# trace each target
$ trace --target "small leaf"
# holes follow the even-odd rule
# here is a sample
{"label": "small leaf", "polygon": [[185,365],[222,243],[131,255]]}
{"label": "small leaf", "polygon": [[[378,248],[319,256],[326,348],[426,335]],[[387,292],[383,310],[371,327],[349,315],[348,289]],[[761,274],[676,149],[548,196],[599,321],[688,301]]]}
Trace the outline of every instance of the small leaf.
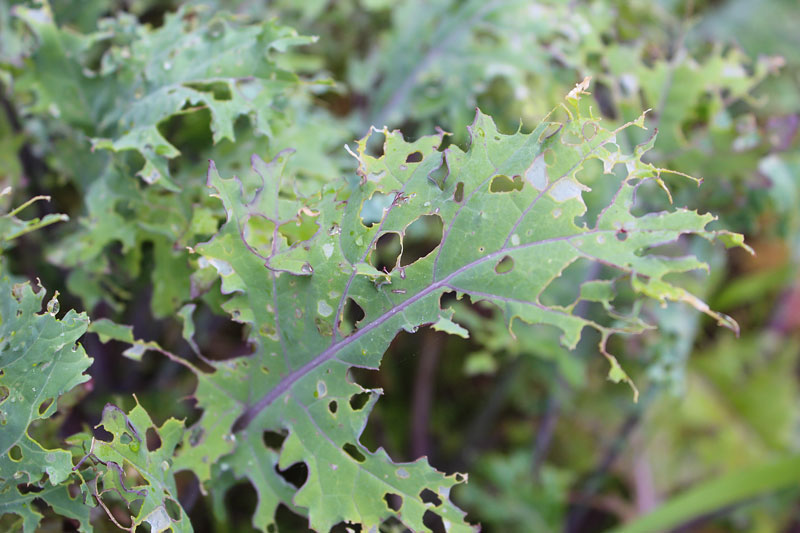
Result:
{"label": "small leaf", "polygon": [[468,330],[446,317],[440,317],[438,321],[433,324],[432,328],[437,331],[440,331],[459,336],[466,339],[470,338]]}
{"label": "small leaf", "polygon": [[[189,518],[179,504],[172,463],[175,448],[180,441],[184,431],[183,423],[174,419],[168,420],[157,429],[147,412],[137,402],[136,406],[127,414],[117,407],[108,403],[104,409],[102,419],[99,425],[112,434],[112,441],[93,440],[89,458],[96,463],[99,474],[91,483],[93,493],[98,500],[107,492],[112,492],[122,498],[130,508],[132,502],[140,500],[142,505],[131,515],[131,529],[147,522],[153,532],[173,531],[177,533],[193,531]],[[150,428],[155,429],[161,444],[157,449],[149,451],[145,437]],[[130,466],[140,477],[135,476],[125,470]]]}

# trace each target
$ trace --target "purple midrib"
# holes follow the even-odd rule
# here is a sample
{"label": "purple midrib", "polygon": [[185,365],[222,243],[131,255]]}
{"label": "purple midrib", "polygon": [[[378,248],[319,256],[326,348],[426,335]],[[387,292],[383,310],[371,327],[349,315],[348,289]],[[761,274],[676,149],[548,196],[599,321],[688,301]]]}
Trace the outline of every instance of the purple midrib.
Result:
{"label": "purple midrib", "polygon": [[286,375],[280,382],[257,402],[248,408],[244,412],[234,425],[234,431],[244,430],[257,415],[292,387],[296,382],[321,365],[334,358],[339,351],[357,341],[371,331],[379,327],[403,310],[441,288],[452,288],[449,284],[452,279],[474,267],[508,252],[538,245],[567,240],[596,232],[596,230],[567,236],[547,239],[514,247],[497,250],[460,267],[445,277],[433,283],[415,295],[394,307],[373,321],[365,325],[353,334],[331,345],[309,362]]}

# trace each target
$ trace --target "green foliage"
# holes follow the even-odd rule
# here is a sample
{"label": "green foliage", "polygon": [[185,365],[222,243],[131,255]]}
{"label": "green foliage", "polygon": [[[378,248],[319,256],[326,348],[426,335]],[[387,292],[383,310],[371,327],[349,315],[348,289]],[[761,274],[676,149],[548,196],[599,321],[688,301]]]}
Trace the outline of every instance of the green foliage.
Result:
{"label": "green foliage", "polygon": [[[135,150],[146,162],[138,174],[148,184],[158,183],[175,191],[178,186],[170,178],[167,162],[181,153],[158,132],[157,124],[182,111],[195,112],[200,105],[210,111],[213,141],[234,140],[233,124],[238,115],[250,115],[255,131],[266,135],[270,131],[271,107],[283,87],[297,82],[295,76],[274,66],[268,52],[311,42],[294,31],[270,23],[238,27],[226,15],[204,17],[200,9],[186,8],[167,16],[163,25],[153,31],[142,27],[134,17],[124,15],[102,21],[98,33],[83,37],[57,27],[47,9],[32,10],[19,7],[15,13],[30,26],[38,41],[38,47],[30,59],[30,65],[18,79],[16,90],[33,92],[36,102],[27,111],[33,113],[47,113],[92,137],[93,147],[115,151]],[[100,58],[94,49],[99,46],[105,49]]]}
{"label": "green foliage", "polygon": [[[366,391],[346,378],[349,365],[376,369],[395,333],[433,323],[452,330],[451,313],[440,308],[440,297],[451,291],[499,305],[510,328],[515,319],[560,328],[564,346],[575,347],[585,326],[601,331],[600,348],[612,364],[609,376],[613,381],[630,381],[614,357],[604,350],[611,333],[642,331],[640,319],[612,312],[617,322],[612,328],[571,314],[580,300],[600,302],[611,311],[615,271],[624,275],[637,291],[658,299],[687,301],[732,327],[730,320],[709,311],[702,302],[664,280],[665,274],[699,268],[703,265],[690,257],[670,259],[638,254],[641,250],[670,242],[687,232],[736,242],[736,235],[703,231],[711,218],[683,210],[634,217],[631,213],[634,191],[644,180],[660,180],[660,170],[639,160],[645,147],[629,156],[610,144],[617,132],[601,129],[595,118],[579,113],[579,87],[568,98],[569,120],[562,124],[545,121],[530,134],[501,135],[488,117],[479,113],[470,129],[470,149],[465,152],[453,146],[439,153],[442,134],[408,143],[397,133],[385,132],[384,156],[376,158],[366,154],[369,136],[358,142],[359,181],[340,187],[328,187],[311,199],[281,196],[286,152],[268,164],[254,156],[253,175],[244,180],[221,178],[212,162],[208,181],[228,212],[228,221],[212,240],[194,248],[221,275],[223,293],[234,295],[222,306],[237,320],[250,325],[253,355],[218,366],[217,373],[199,380],[215,382],[215,390],[195,395],[206,413],[183,448],[212,461],[233,450],[235,470],[271,454],[261,440],[264,431],[287,435],[280,449],[262,470],[268,479],[251,478],[269,517],[282,495],[269,487],[282,484],[274,469],[305,461],[310,479],[293,498],[293,504],[308,508],[312,528],[325,531],[341,520],[375,527],[393,513],[383,499],[398,494],[403,504],[396,518],[418,531],[426,508],[419,493],[427,487],[446,502],[434,511],[453,526],[464,521],[445,499],[454,480],[443,478],[422,463],[394,466],[383,451],[371,452],[358,442],[377,391],[367,405],[354,410],[351,399]],[[405,240],[407,228],[422,216],[439,218],[443,233],[436,250],[407,265],[400,256],[389,272],[379,272],[372,263],[379,237],[396,232]],[[599,159],[612,177],[615,164],[625,164],[628,172],[617,194],[592,227],[578,227],[573,220],[585,212],[578,175],[587,159]],[[610,270],[608,280],[588,282],[568,306],[543,305],[538,298],[561,272],[580,257],[600,261]],[[361,223],[362,205],[377,193],[394,198],[377,223],[368,227]],[[343,310],[349,298],[365,312],[353,331],[343,330]],[[509,175],[523,181],[521,189],[494,193],[494,181]],[[355,486],[367,488],[358,506],[346,504]],[[231,432],[227,445],[217,437],[221,428]],[[227,414],[223,420],[207,413],[211,407]],[[498,274],[498,265],[509,260],[513,267]],[[220,390],[230,399],[219,406]],[[205,465],[197,476],[208,479]],[[438,180],[432,175],[445,168]]]}
{"label": "green foliage", "polygon": [[647,515],[628,525],[614,530],[614,533],[644,533],[657,529],[670,528],[685,522],[692,517],[701,515],[736,503],[744,499],[756,496],[766,491],[776,490],[794,484],[800,469],[800,460],[794,456],[778,460],[752,466],[731,473],[688,491],[651,514]]}
{"label": "green foliage", "polygon": [[[46,448],[29,433],[34,422],[51,417],[56,411],[59,398],[67,392],[90,379],[84,372],[93,362],[76,341],[85,333],[89,321],[87,315],[70,310],[59,320],[55,317],[59,312],[58,292],[51,298],[43,312],[42,305],[46,290],[40,286],[35,291],[31,283],[14,283],[3,268],[0,275],[0,390],[0,514],[13,513],[21,518],[24,532],[34,531],[42,516],[31,502],[38,497],[64,516],[78,519],[85,527],[89,527],[89,510],[81,500],[69,494],[67,483],[72,477],[72,455],[68,450]],[[15,216],[26,204],[3,216],[1,229],[4,247],[13,238],[61,219],[60,215],[50,215],[42,220],[22,221]],[[41,491],[31,492],[33,486]],[[18,487],[28,488],[23,493]]]}
{"label": "green foliage", "polygon": [[[56,25],[49,10],[17,7],[14,14],[31,30],[36,43],[21,69],[11,63],[14,93],[32,102],[19,110],[26,115],[39,118],[49,127],[66,132],[69,137],[53,139],[56,164],[79,185],[86,198],[86,216],[81,218],[75,231],[50,253],[51,261],[76,269],[70,274],[70,289],[82,295],[89,308],[105,297],[106,287],[119,285],[109,274],[109,259],[103,249],[119,242],[126,253],[137,254],[146,242],[159,247],[153,281],[159,285],[160,298],[151,302],[156,316],[169,316],[189,297],[188,268],[185,246],[216,227],[215,214],[202,204],[205,196],[191,168],[180,174],[179,149],[165,138],[164,121],[173,116],[208,124],[214,145],[223,141],[235,142],[235,119],[245,115],[250,121],[249,134],[272,135],[286,105],[285,93],[300,82],[294,74],[276,66],[273,56],[291,47],[312,42],[291,29],[272,23],[242,25],[229,15],[209,13],[201,8],[188,7],[167,16],[164,25],[153,30],[126,14],[100,21],[98,31],[83,36]],[[146,184],[158,184],[174,194],[152,187],[144,189],[128,177],[134,170]],[[139,156],[110,158],[100,150],[134,153]],[[125,276],[137,277],[138,267],[135,261],[127,266]],[[243,143],[241,149],[264,150],[264,145]],[[120,287],[115,292],[124,301],[127,292]]]}
{"label": "green foliage", "polygon": [[[156,428],[147,412],[138,404],[127,414],[114,405],[108,404],[104,409],[100,426],[112,434],[112,441],[92,440],[88,457],[90,461],[97,463],[98,473],[90,483],[90,489],[99,503],[107,492],[121,497],[132,512],[130,527],[134,529],[142,523],[148,523],[152,531],[172,531],[176,532],[193,531],[188,518],[177,501],[177,490],[171,467],[173,455],[183,433],[183,423],[174,419],[167,420],[160,428]],[[144,482],[137,482],[130,468],[134,469]],[[110,513],[109,518],[116,520]]]}
{"label": "green foliage", "polygon": [[[530,475],[532,468],[532,455],[519,451],[509,458],[498,456],[488,456],[483,458],[475,469],[490,480],[490,492],[478,489],[471,485],[465,486],[464,501],[472,507],[476,508],[494,524],[502,525],[509,531],[517,531],[529,528],[539,531],[557,531],[564,518],[566,510],[561,494],[571,481],[569,473],[549,468],[541,472],[539,480]],[[529,504],[536,501],[536,505]]]}
{"label": "green foliage", "polygon": [[[190,531],[213,515],[222,531],[360,528],[365,531],[579,530],[587,524],[626,531],[667,529],[753,496],[784,489],[760,510],[742,505],[734,522],[765,531],[783,528],[797,492],[786,488],[795,466],[796,328],[799,223],[796,60],[777,57],[795,37],[780,23],[765,31],[746,2],[542,1],[452,1],[222,2],[14,1],[0,6],[0,293],[0,529]],[[790,21],[790,2],[775,2],[768,10]],[[730,45],[729,28],[735,28],[746,50]],[[57,291],[47,304],[43,284]]]}

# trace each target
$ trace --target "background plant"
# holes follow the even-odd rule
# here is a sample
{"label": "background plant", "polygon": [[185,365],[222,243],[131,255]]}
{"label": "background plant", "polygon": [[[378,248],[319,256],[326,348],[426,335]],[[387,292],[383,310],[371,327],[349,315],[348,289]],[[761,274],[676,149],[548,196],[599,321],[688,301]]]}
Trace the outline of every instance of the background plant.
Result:
{"label": "background plant", "polygon": [[[325,531],[338,520],[381,523],[402,501],[406,527],[440,527],[428,512],[453,522],[457,505],[486,530],[603,531],[627,521],[631,530],[667,529],[694,520],[697,527],[771,531],[791,527],[797,494],[788,477],[771,475],[774,459],[789,473],[795,465],[797,197],[797,68],[788,21],[797,7],[775,0],[755,17],[752,3],[600,2],[366,2],[248,3],[92,2],[0,5],[3,112],[0,116],[2,164],[4,223],[3,354],[26,353],[25,359],[3,359],[2,407],[6,430],[3,459],[2,526],[32,529],[38,523],[105,530],[135,522],[179,529],[216,519],[220,530],[274,527],[289,531],[310,526]],[[420,462],[409,471],[415,489],[380,500],[368,513],[338,515],[311,489],[320,474],[308,434],[286,423],[288,413],[255,412],[255,431],[218,431],[216,426],[232,428],[250,400],[220,394],[267,353],[276,320],[254,303],[267,271],[287,271],[274,281],[323,277],[324,235],[313,236],[323,220],[364,234],[334,251],[357,264],[353,300],[330,301],[304,335],[351,337],[382,312],[372,291],[411,290],[398,278],[404,265],[422,265],[442,232],[423,195],[459,196],[453,176],[490,179],[458,164],[474,156],[476,128],[491,128],[484,117],[468,131],[478,105],[504,134],[530,131],[588,74],[595,82],[571,117],[552,115],[567,126],[555,139],[568,139],[571,124],[597,124],[611,132],[651,108],[643,125],[618,130],[612,150],[586,162],[575,179],[593,189],[582,193],[587,211],[576,220],[591,228],[622,183],[623,174],[603,175],[603,162],[630,154],[643,155],[635,215],[672,208],[661,186],[668,185],[674,204],[721,216],[706,229],[741,231],[758,254],[753,257],[684,236],[656,252],[666,256],[698,255],[711,264],[710,273],[672,273],[665,280],[690,292],[638,285],[636,276],[617,280],[595,262],[578,258],[543,292],[541,304],[599,325],[569,352],[553,329],[514,322],[512,338],[502,310],[478,288],[461,300],[449,295],[405,326],[435,325],[394,339],[377,373],[355,368],[343,379],[312,384],[329,413],[352,420],[338,445],[354,461],[384,459],[372,452],[381,445],[396,462],[425,456],[441,472],[470,472],[470,482],[453,490],[452,504]],[[658,327],[633,337],[612,336],[608,346],[643,393],[633,404],[628,390],[608,384],[598,343],[609,330],[640,329],[639,318]],[[743,335],[737,340],[683,303],[655,305],[640,294],[687,300],[689,292],[739,321]],[[537,178],[511,166],[487,197],[497,203],[530,191]],[[410,166],[415,197],[393,195],[400,185],[381,173],[404,175]],[[249,387],[269,391],[282,373],[271,364],[270,373]],[[666,167],[706,179],[703,186],[656,171]],[[318,287],[295,309],[320,311]],[[231,252],[237,223],[251,251]],[[375,367],[392,335],[386,330],[380,347],[368,346]],[[620,318],[604,309],[612,279]],[[207,194],[207,160],[220,171],[209,180],[220,199]],[[60,383],[38,384],[47,362]],[[660,134],[647,152],[636,151],[657,126]],[[594,292],[578,302],[573,288],[585,282]],[[236,173],[242,181],[242,199],[226,179]],[[61,295],[45,305],[40,284]],[[250,459],[265,465],[270,475],[257,477]],[[454,135],[427,138],[437,125]],[[18,417],[17,403],[30,406],[31,416]],[[654,517],[634,520],[667,501]],[[46,332],[20,341],[18,331]],[[679,231],[701,231],[700,219]],[[337,200],[351,211],[334,215]],[[108,509],[91,511],[97,496]],[[25,202],[45,193],[52,201]],[[516,272],[525,262],[510,254]],[[750,490],[726,491],[725,482]],[[523,142],[519,133],[500,143]],[[357,160],[340,147],[348,142]]]}

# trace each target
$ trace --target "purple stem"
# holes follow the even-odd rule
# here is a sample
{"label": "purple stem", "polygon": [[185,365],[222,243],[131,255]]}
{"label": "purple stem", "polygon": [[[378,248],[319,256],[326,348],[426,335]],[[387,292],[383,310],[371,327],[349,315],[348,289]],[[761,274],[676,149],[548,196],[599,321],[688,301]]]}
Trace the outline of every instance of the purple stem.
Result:
{"label": "purple stem", "polygon": [[431,331],[427,331],[423,339],[414,386],[412,401],[411,438],[411,447],[412,457],[429,456],[431,451],[429,429],[430,414],[433,400],[436,371],[442,349],[443,341],[442,334]]}

